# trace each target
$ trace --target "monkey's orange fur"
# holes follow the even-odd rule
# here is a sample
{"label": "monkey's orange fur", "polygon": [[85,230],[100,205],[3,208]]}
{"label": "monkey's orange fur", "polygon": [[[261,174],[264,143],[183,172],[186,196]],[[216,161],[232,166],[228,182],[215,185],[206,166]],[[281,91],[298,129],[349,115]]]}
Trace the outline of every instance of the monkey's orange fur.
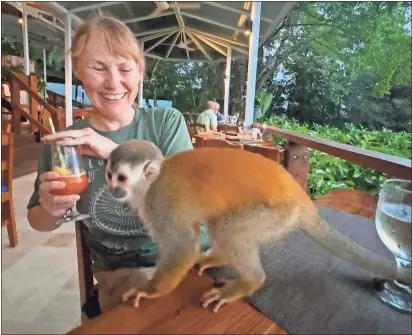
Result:
{"label": "monkey's orange fur", "polygon": [[[237,150],[218,148],[204,148],[182,152],[168,158],[163,163],[163,169],[168,170],[167,174],[161,173],[157,182],[165,185],[169,185],[171,189],[179,188],[179,194],[190,194],[190,202],[203,208],[213,216],[232,209],[242,209],[254,204],[266,204],[271,207],[280,207],[284,211],[298,203],[305,209],[315,214],[316,208],[306,193],[287,171],[278,163],[253,153]],[[179,207],[180,197],[174,197],[175,202],[171,207]],[[229,174],[224,171],[231,171]]]}
{"label": "monkey's orange fur", "polygon": [[[260,155],[241,150],[217,148],[204,148],[181,152],[164,159],[159,149],[149,142],[137,140],[129,140],[118,147],[111,154],[107,168],[112,175],[108,182],[111,188],[122,187],[126,196],[122,199],[135,208],[150,234],[158,244],[159,249],[156,272],[151,280],[143,287],[133,288],[122,296],[124,301],[134,295],[136,308],[141,297],[154,298],[170,293],[181,281],[192,266],[197,262],[200,266],[200,272],[209,267],[229,265],[237,272],[239,279],[225,284],[222,288],[213,288],[203,295],[203,307],[216,301],[215,312],[221,305],[252,294],[263,284],[265,277],[258,251],[260,242],[269,241],[274,244],[288,232],[300,230],[331,253],[390,280],[397,278],[406,283],[411,283],[410,274],[403,270],[398,273],[395,262],[377,256],[340,233],[322,219],[315,205],[306,193],[290,174],[279,164]],[[211,243],[211,254],[199,256],[199,224],[207,225]],[[118,174],[126,175],[128,182],[123,184],[116,182]]]}

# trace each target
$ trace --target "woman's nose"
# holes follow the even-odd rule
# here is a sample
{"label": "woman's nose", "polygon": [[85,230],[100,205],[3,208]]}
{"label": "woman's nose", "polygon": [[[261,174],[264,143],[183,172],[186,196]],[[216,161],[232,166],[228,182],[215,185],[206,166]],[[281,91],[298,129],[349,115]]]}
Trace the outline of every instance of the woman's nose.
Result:
{"label": "woman's nose", "polygon": [[119,72],[114,70],[110,70],[106,72],[105,84],[105,88],[113,90],[117,88],[120,84],[120,74],[118,73]]}

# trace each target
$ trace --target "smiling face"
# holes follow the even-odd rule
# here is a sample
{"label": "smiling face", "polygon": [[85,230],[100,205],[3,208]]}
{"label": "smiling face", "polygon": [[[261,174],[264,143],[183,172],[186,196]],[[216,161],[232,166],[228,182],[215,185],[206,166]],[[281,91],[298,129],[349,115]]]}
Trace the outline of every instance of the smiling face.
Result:
{"label": "smiling face", "polygon": [[137,96],[138,92],[139,83],[142,77],[142,70],[132,57],[127,58],[115,55],[109,53],[101,35],[96,32],[91,32],[82,53],[78,59],[76,72],[79,78],[82,82],[86,93],[94,106],[104,115],[110,118],[116,118],[130,109]]}

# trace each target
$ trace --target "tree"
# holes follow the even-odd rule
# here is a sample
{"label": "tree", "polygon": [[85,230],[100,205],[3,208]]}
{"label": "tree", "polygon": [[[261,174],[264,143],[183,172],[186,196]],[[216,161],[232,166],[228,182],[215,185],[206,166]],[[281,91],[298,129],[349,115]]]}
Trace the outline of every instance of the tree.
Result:
{"label": "tree", "polygon": [[274,76],[282,70],[282,65],[291,57],[308,52],[318,55],[322,55],[335,60],[341,62],[345,76],[349,82],[359,75],[373,72],[377,74],[378,81],[374,88],[374,94],[381,97],[389,90],[393,83],[399,84],[403,83],[411,77],[411,38],[404,28],[411,22],[409,2],[305,2],[298,5],[283,21],[268,43],[260,49],[259,54],[257,85],[257,91],[270,89],[270,84]]}

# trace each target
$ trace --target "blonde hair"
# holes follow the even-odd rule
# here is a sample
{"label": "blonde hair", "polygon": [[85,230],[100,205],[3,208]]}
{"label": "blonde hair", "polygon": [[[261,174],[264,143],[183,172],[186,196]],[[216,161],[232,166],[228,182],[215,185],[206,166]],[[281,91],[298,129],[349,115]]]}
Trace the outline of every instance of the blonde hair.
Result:
{"label": "blonde hair", "polygon": [[113,55],[128,58],[132,58],[137,64],[143,76],[145,71],[145,61],[143,52],[140,48],[138,42],[128,27],[121,21],[112,17],[101,15],[96,15],[87,20],[77,28],[72,43],[69,53],[71,53],[73,69],[76,74],[78,67],[78,61],[93,32],[99,34],[108,52]]}

